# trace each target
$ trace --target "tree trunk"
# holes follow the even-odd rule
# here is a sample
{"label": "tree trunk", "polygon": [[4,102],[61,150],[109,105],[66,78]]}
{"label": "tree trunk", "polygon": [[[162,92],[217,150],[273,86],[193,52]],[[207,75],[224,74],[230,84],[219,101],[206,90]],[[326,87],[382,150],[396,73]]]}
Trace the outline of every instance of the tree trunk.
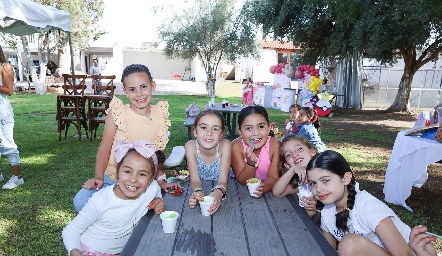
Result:
{"label": "tree trunk", "polygon": [[215,97],[216,94],[215,93],[214,79],[213,79],[211,74],[207,74],[206,88],[207,92],[207,96],[211,97]]}
{"label": "tree trunk", "polygon": [[68,67],[70,66],[66,64],[66,56],[65,49],[64,47],[60,47],[59,49],[58,47],[58,64],[59,74],[66,74],[71,73]]}
{"label": "tree trunk", "polygon": [[407,68],[407,66],[405,66],[404,71],[404,73],[401,79],[396,97],[392,105],[387,109],[388,111],[399,112],[409,112],[411,111],[410,104],[411,86],[415,72],[413,72],[411,68]]}

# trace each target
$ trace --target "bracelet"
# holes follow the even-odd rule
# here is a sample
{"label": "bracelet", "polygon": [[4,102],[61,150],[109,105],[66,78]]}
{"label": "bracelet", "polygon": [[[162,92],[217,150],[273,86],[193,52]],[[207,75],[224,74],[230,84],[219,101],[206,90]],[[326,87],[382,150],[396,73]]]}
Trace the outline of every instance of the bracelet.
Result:
{"label": "bracelet", "polygon": [[258,167],[258,162],[255,164],[254,165],[249,163],[250,162],[246,162],[248,166],[249,165],[251,167]]}
{"label": "bracelet", "polygon": [[165,173],[155,179],[158,181],[163,180],[167,180],[167,177]]}
{"label": "bracelet", "polygon": [[219,184],[217,185],[211,190],[212,192],[218,189],[219,190],[222,192],[222,200],[226,199],[226,188],[222,185]]}
{"label": "bracelet", "polygon": [[203,189],[201,188],[196,188],[195,187],[194,192],[200,192],[204,193]]}

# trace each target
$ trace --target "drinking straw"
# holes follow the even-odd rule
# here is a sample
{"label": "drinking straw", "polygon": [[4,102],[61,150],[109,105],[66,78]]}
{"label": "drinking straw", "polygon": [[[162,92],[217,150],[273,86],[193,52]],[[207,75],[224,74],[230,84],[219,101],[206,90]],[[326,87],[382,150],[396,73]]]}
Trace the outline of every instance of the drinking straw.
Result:
{"label": "drinking straw", "polygon": [[442,236],[429,232],[424,232],[427,234],[431,235],[440,239],[442,239]]}

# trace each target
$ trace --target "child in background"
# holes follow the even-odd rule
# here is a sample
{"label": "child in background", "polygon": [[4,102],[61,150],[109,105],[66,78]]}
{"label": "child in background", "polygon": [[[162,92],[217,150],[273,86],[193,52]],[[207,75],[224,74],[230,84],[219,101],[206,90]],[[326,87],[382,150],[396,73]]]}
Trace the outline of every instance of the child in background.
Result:
{"label": "child in background", "polygon": [[229,140],[223,139],[225,121],[221,113],[215,110],[208,109],[198,114],[195,119],[193,127],[193,132],[196,140],[188,141],[185,145],[185,149],[187,164],[190,176],[192,193],[189,199],[189,204],[190,208],[194,208],[199,201],[203,201],[204,192],[201,185],[201,180],[209,180],[218,181],[218,183],[208,195],[214,198],[214,203],[210,206],[209,211],[210,215],[214,214],[219,208],[223,199],[226,197],[227,185],[230,168],[231,158],[231,144]]}
{"label": "child in background", "polygon": [[327,240],[334,249],[338,249],[338,255],[413,255],[408,243],[410,232],[410,227],[403,223],[389,207],[366,191],[360,191],[354,177],[349,164],[342,155],[334,151],[328,150],[314,156],[307,166],[308,181],[316,198],[325,205],[321,212],[321,230]]}
{"label": "child in background", "polygon": [[291,120],[287,119],[286,118],[284,130],[284,135],[285,137],[292,134],[295,134],[297,130],[297,127],[295,123],[299,115],[299,112],[301,108],[300,105],[294,104],[292,105],[291,105],[289,109],[290,119]]}
{"label": "child in background", "polygon": [[[272,191],[274,196],[281,197],[286,196],[286,195],[298,193],[298,181],[307,184],[306,168],[309,161],[319,152],[305,137],[301,137],[297,135],[289,135],[282,140],[280,151],[280,158],[282,159],[279,167],[280,177],[273,187]],[[312,218],[317,212],[316,204],[317,202],[315,198],[311,197],[306,197],[304,196],[301,201],[308,215]]]}
{"label": "child in background", "polygon": [[118,170],[117,177],[118,183],[107,187],[94,194],[76,217],[64,228],[62,233],[63,241],[70,256],[81,255],[118,255],[122,250],[139,220],[145,215],[150,208],[155,210],[157,215],[164,211],[164,203],[161,198],[161,189],[155,179],[156,175],[156,165],[158,161],[155,154],[155,147],[150,143],[143,141],[137,141],[133,144],[123,140],[117,140],[115,147],[115,155]]}
{"label": "child in background", "polygon": [[325,144],[322,141],[319,135],[320,123],[318,117],[313,108],[306,107],[302,107],[299,112],[299,116],[296,120],[296,127],[297,131],[295,133],[300,136],[305,137],[318,149],[318,152],[322,152],[326,150]]}
{"label": "child in background", "polygon": [[243,95],[242,96],[242,100],[241,104],[243,105],[247,105],[247,95],[249,94],[247,94],[249,90],[247,82],[247,79],[243,79],[242,82],[242,91]]}
{"label": "child in background", "polygon": [[263,194],[272,190],[273,186],[279,177],[278,171],[279,159],[279,152],[280,142],[277,138],[269,136],[270,128],[267,112],[264,107],[258,106],[250,106],[241,110],[238,116],[238,127],[239,137],[232,142],[232,166],[236,179],[240,184],[245,185],[247,180],[251,178],[258,178],[263,181],[257,188],[255,193],[259,199]]}
{"label": "child in background", "polygon": [[164,150],[168,141],[168,128],[170,124],[167,101],[160,101],[155,105],[151,105],[152,95],[155,90],[156,84],[151,75],[150,71],[146,66],[139,64],[133,64],[126,67],[123,71],[122,77],[123,89],[130,102],[128,105],[124,105],[121,99],[114,97],[109,105],[108,114],[106,118],[102,140],[97,152],[94,178],[89,179],[83,184],[83,188],[77,194],[74,199],[74,206],[78,213],[87,202],[90,197],[99,189],[115,184],[116,180],[117,164],[113,155],[113,148],[117,140],[127,140],[131,142],[138,140],[142,140],[150,142],[154,144],[157,151],[157,156],[159,160],[157,175],[158,184],[165,190],[176,185],[172,184],[167,184],[165,175],[163,171],[163,163],[165,160]]}
{"label": "child in background", "polygon": [[242,103],[245,107],[246,106],[252,105],[253,97],[253,83],[250,77],[249,79],[243,79],[242,87],[243,91]]}

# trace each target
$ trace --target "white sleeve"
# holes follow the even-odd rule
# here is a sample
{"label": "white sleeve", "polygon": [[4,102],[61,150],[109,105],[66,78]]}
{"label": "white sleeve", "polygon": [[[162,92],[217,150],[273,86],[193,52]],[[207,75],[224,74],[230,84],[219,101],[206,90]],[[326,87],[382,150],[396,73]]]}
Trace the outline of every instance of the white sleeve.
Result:
{"label": "white sleeve", "polygon": [[83,232],[91,225],[96,222],[101,214],[98,210],[103,207],[97,206],[96,203],[99,200],[93,200],[99,197],[101,199],[96,192],[89,200],[88,202],[74,219],[63,229],[62,234],[63,242],[69,254],[73,249],[77,249],[81,250],[80,241],[80,237]]}

